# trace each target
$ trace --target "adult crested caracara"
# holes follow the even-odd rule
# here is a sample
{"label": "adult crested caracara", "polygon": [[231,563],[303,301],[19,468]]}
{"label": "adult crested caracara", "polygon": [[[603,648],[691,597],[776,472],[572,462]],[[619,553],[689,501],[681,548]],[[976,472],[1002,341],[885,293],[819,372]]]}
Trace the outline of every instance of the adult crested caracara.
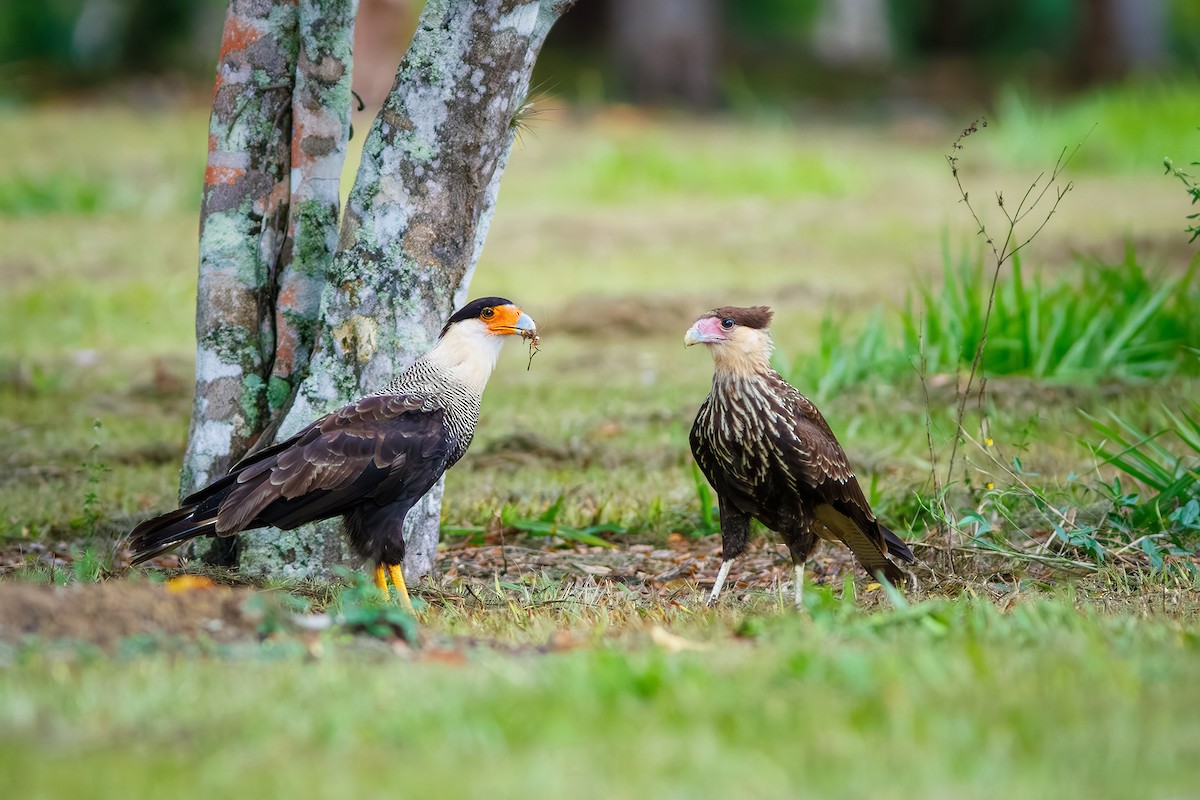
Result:
{"label": "adult crested caracara", "polygon": [[706,344],[715,362],[712,390],[700,408],[690,434],[691,449],[700,468],[718,494],[723,552],[723,562],[708,602],[712,604],[719,595],[733,559],[746,551],[751,517],[780,534],[789,549],[796,572],[795,602],[800,606],[805,565],[820,537],[845,543],[869,573],[899,586],[905,574],[887,556],[914,561],[911,549],[876,519],[834,434],[814,404],[783,379],[768,363],[773,346],[768,329],[773,313],[767,306],[718,308],[699,318],[685,334],[685,345]]}
{"label": "adult crested caracara", "polygon": [[139,524],[129,536],[135,565],[201,534],[223,536],[267,526],[290,530],[304,524],[342,515],[353,551],[374,564],[376,585],[386,594],[389,574],[402,603],[411,608],[401,569],[404,553],[403,524],[408,511],[468,449],[479,415],[482,394],[504,343],[512,335],[536,338],[535,322],[507,299],[488,297],[470,302],[450,317],[433,348],[379,391],[316,420],[289,439],[245,457],[223,477],[185,499],[180,509]]}

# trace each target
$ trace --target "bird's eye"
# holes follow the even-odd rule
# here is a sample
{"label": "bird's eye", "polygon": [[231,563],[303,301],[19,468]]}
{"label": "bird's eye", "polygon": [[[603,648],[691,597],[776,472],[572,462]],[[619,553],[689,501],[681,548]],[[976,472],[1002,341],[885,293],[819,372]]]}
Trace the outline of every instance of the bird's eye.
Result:
{"label": "bird's eye", "polygon": [[734,328],[734,320],[731,318],[724,318],[721,322],[721,328],[728,330]]}
{"label": "bird's eye", "polygon": [[480,317],[485,320],[493,318],[495,314],[495,310],[491,307],[487,307],[482,310]]}

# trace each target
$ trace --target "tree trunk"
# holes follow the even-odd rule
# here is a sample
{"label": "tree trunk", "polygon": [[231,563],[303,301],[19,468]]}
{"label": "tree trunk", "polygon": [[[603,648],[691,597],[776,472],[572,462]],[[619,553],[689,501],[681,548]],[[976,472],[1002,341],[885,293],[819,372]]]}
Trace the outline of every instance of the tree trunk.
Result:
{"label": "tree trunk", "polygon": [[892,47],[890,25],[884,0],[823,0],[813,31],[813,45],[815,54],[824,63],[839,67],[856,68],[875,68],[888,64],[892,58]]}
{"label": "tree trunk", "polygon": [[[181,494],[186,495],[219,477],[258,439],[269,421],[268,382],[275,358],[275,298],[271,295],[287,234],[290,200],[292,98],[297,64],[298,7],[266,0],[231,0],[225,23],[210,120],[209,149],[201,214],[197,316],[196,391],[188,445],[181,478]],[[234,557],[226,541],[212,543],[206,559],[228,565]]]}
{"label": "tree trunk", "polygon": [[718,0],[612,0],[610,7],[610,22],[614,58],[623,82],[635,101],[650,104],[680,104],[695,108],[710,108],[718,99],[718,71],[720,51],[721,16]]}
{"label": "tree trunk", "polygon": [[1078,74],[1084,84],[1115,80],[1133,71],[1143,71],[1161,67],[1167,60],[1166,50],[1169,10],[1164,0],[1081,0],[1079,7],[1082,20],[1077,65]]}
{"label": "tree trunk", "polygon": [[[259,345],[226,348],[240,359],[215,360],[198,352],[198,391],[184,489],[200,485],[220,475],[274,419],[280,424],[263,437],[286,438],[314,419],[385,384],[431,345],[448,315],[462,302],[484,241],[536,57],[550,28],[574,0],[428,0],[391,92],[370,131],[341,226],[338,250],[330,263],[329,196],[297,192],[308,174],[312,191],[325,186],[346,141],[334,131],[331,113],[343,124],[349,109],[349,48],[353,5],[310,0],[314,8],[350,8],[342,26],[313,37],[301,11],[292,145],[293,179],[289,200],[295,222],[289,267],[302,290],[294,293],[298,307],[313,308],[309,267],[318,269],[321,290],[319,323],[305,313],[289,314],[290,292],[263,292],[270,271],[249,260],[247,238],[261,239],[243,200],[238,206],[237,253],[256,269],[233,269],[232,287],[259,301],[264,293],[277,305],[266,314],[261,302],[233,317],[225,314],[227,289],[212,295],[204,285],[206,257],[201,258],[201,310],[225,336]],[[350,560],[337,522],[330,522],[286,532],[270,529],[245,533],[234,552],[239,569],[250,575],[277,578],[329,577],[332,567]],[[442,490],[441,482],[409,514],[405,574],[412,582],[433,570]],[[265,321],[292,323],[289,337],[278,336]],[[254,130],[271,127],[269,116],[244,123]],[[307,346],[316,332],[311,364],[304,365]],[[285,17],[278,7],[261,16]],[[204,226],[211,225],[206,197]]]}

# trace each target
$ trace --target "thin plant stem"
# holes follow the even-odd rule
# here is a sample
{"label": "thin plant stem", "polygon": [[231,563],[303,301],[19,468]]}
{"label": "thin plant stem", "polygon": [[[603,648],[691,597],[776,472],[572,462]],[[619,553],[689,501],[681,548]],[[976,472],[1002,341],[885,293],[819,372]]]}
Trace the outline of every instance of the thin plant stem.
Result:
{"label": "thin plant stem", "polygon": [[[998,192],[995,199],[1006,221],[1006,229],[1002,238],[993,237],[972,203],[959,171],[959,157],[952,153],[946,157],[962,201],[977,226],[977,234],[983,237],[994,259],[992,275],[980,337],[964,384],[956,377],[955,432],[946,466],[945,485],[951,483],[960,443],[968,438],[963,424],[968,400],[977,377],[983,375],[984,357],[1000,273],[1005,264],[1040,235],[1066,195],[1073,187],[1073,183],[1060,184],[1061,175],[1086,140],[1086,136],[1073,149],[1062,148],[1047,181],[1045,172],[1039,173],[1026,189],[1014,210],[1006,208],[1003,194]],[[1031,233],[1022,239],[1017,236],[1017,228],[1041,206],[1053,188],[1052,203]],[[969,125],[952,144],[953,151],[961,151],[965,139],[987,126],[987,120],[980,118]],[[979,402],[983,408],[986,383],[980,383]],[[947,514],[951,529],[950,542],[952,546],[954,522],[951,515]]]}

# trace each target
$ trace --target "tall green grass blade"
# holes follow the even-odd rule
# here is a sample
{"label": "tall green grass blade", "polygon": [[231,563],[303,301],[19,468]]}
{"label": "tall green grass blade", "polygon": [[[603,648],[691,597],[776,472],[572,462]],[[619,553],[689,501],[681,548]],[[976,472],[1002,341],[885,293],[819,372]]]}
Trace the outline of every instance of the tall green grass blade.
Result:
{"label": "tall green grass blade", "polygon": [[1122,353],[1131,339],[1138,334],[1146,323],[1162,306],[1167,298],[1175,289],[1174,282],[1168,282],[1137,308],[1132,316],[1128,317],[1113,336],[1101,354],[1099,361],[1100,365],[1107,369],[1111,369]]}

